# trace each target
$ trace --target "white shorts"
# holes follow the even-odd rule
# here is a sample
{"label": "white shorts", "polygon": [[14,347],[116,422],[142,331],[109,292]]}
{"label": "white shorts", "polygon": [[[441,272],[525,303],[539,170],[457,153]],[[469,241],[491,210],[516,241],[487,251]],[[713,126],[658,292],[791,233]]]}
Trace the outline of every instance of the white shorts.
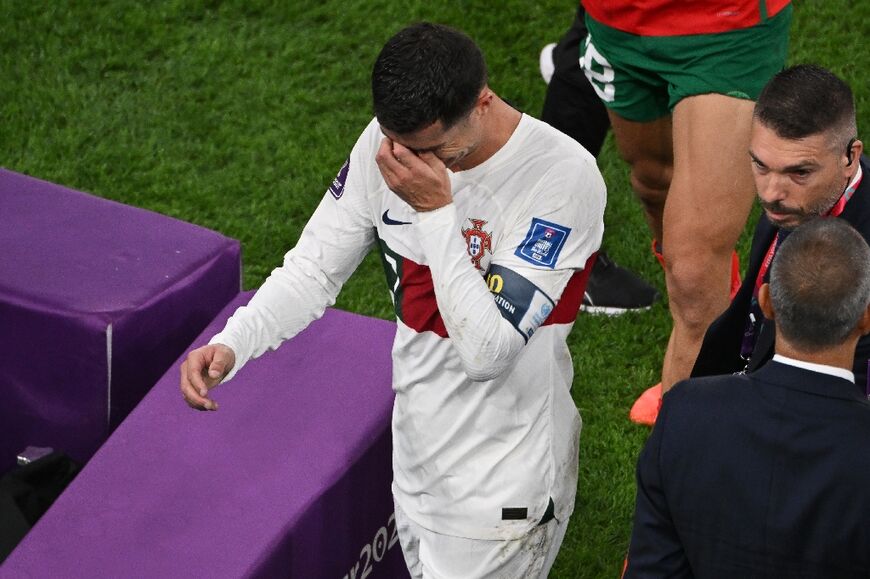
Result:
{"label": "white shorts", "polygon": [[561,522],[554,519],[545,524],[537,526],[525,537],[514,540],[485,540],[461,538],[432,532],[420,526],[410,519],[394,501],[396,528],[406,563],[412,579],[545,579],[554,562],[565,535],[569,518]]}

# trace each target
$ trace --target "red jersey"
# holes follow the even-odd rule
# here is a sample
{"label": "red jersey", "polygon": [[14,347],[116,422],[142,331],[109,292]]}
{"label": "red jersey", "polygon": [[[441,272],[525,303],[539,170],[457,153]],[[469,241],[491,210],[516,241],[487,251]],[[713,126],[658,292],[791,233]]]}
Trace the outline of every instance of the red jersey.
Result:
{"label": "red jersey", "polygon": [[790,0],[581,0],[582,4],[589,15],[599,23],[624,32],[645,36],[671,36],[719,33],[752,27],[762,22],[762,14],[773,17],[789,4]]}

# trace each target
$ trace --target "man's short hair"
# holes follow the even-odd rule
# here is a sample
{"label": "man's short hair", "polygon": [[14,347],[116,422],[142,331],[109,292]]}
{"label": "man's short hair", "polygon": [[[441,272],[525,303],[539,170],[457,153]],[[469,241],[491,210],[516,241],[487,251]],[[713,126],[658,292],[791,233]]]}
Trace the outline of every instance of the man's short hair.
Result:
{"label": "man's short hair", "polygon": [[770,295],[778,331],[789,343],[803,350],[833,347],[842,344],[857,325],[870,302],[870,248],[862,236],[846,222],[838,218],[818,218],[799,226],[784,240],[775,257],[770,276]]}
{"label": "man's short hair", "polygon": [[783,70],[774,76],[763,89],[758,98],[754,112],[754,118],[783,138],[795,140],[822,133],[828,133],[834,146],[844,146],[857,135],[856,115],[852,91],[847,84],[827,69],[812,64],[800,64]]}
{"label": "man's short hair", "polygon": [[376,60],[372,74],[372,89],[374,112],[382,127],[399,134],[406,134],[426,127],[439,120],[447,130],[470,113],[487,81],[486,65],[481,51],[467,35],[451,27],[425,22],[402,29],[386,43]]}

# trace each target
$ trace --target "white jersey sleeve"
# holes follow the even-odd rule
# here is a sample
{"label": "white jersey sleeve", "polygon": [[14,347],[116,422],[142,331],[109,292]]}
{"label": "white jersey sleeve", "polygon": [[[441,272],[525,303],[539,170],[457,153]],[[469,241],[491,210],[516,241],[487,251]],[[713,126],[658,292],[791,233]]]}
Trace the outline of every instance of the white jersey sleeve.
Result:
{"label": "white jersey sleeve", "polygon": [[503,314],[527,340],[558,305],[568,284],[581,271],[600,246],[604,231],[603,217],[606,201],[606,187],[593,157],[588,155],[582,158],[562,160],[552,165],[525,200],[524,206],[518,211],[507,239],[494,254],[489,270],[489,286]]}
{"label": "white jersey sleeve", "polygon": [[459,227],[454,204],[450,204],[435,211],[420,214],[417,226],[419,240],[428,261],[431,272],[438,309],[468,377],[476,381],[491,380],[503,372],[523,345],[525,341],[500,314],[487,287],[485,280],[469,261],[467,251],[457,233]]}
{"label": "white jersey sleeve", "polygon": [[584,267],[590,256],[598,249],[603,233],[603,214],[606,196],[604,183],[590,155],[583,159],[568,158],[555,164],[529,188],[519,193],[524,197],[507,231],[507,242],[494,254],[486,279],[472,266],[461,238],[455,234],[459,227],[455,208],[452,204],[435,211],[420,214],[416,225],[419,239],[431,269],[438,308],[467,375],[475,381],[491,380],[507,369],[523,346],[554,309],[571,277]]}
{"label": "white jersey sleeve", "polygon": [[224,381],[230,380],[247,361],[260,355],[268,349],[274,349],[323,315],[325,308],[333,304],[342,286],[371,248],[375,241],[374,226],[367,201],[369,167],[365,157],[366,140],[361,137],[305,227],[296,246],[286,254],[282,265],[273,271],[248,304],[237,309],[222,331],[211,339],[209,343],[222,343],[235,351],[236,364]]}

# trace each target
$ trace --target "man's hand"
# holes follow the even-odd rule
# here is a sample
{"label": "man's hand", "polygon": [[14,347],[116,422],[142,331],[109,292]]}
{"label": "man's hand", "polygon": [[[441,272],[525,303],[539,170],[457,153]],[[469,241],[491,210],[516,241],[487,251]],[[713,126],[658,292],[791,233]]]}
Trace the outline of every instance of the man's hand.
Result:
{"label": "man's hand", "polygon": [[208,397],[208,391],[219,383],[231,370],[235,363],[235,355],[232,349],[222,344],[213,344],[198,348],[190,352],[181,367],[181,377],[180,386],[184,399],[190,407],[199,410],[217,410],[219,405]]}
{"label": "man's hand", "polygon": [[443,162],[432,152],[425,152],[418,154],[404,146],[385,137],[376,155],[376,162],[385,181],[391,190],[418,212],[431,211],[452,203],[451,188],[447,169]]}

